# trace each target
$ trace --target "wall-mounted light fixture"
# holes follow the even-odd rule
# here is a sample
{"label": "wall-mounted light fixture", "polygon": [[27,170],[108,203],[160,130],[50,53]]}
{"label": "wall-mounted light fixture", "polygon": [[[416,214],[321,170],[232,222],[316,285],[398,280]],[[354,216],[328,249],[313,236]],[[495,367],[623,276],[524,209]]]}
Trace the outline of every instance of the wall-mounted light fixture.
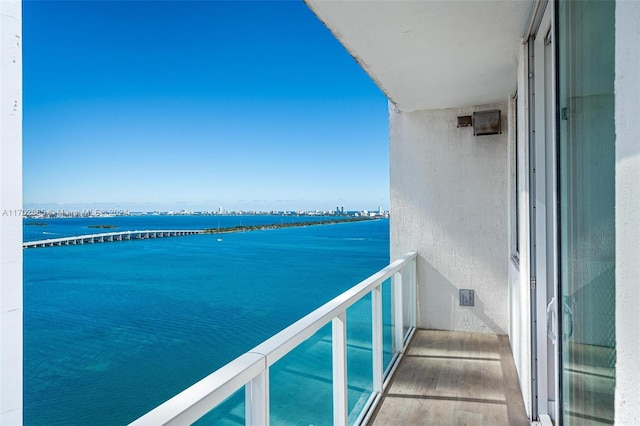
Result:
{"label": "wall-mounted light fixture", "polygon": [[500,110],[490,110],[486,111],[478,111],[473,113],[473,122],[474,136],[500,134],[501,132],[501,119]]}

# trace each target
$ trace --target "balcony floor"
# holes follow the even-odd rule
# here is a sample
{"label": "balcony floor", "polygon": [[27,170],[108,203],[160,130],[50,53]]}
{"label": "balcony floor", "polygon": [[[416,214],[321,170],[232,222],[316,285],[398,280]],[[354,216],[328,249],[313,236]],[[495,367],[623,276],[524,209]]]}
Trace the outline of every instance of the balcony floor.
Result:
{"label": "balcony floor", "polygon": [[522,398],[508,337],[485,334],[429,330],[416,330],[414,337],[394,375],[390,384],[369,424],[374,425],[415,425],[419,424],[442,425],[529,425]]}

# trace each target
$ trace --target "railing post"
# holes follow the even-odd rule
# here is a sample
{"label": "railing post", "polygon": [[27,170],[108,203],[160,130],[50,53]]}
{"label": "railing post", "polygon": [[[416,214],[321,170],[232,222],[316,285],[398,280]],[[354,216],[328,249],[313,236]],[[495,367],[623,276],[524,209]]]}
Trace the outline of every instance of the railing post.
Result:
{"label": "railing post", "polygon": [[398,271],[393,275],[392,286],[393,314],[394,318],[393,329],[395,352],[401,353],[404,345],[403,332],[403,291],[402,293],[403,276],[402,272]]}
{"label": "railing post", "polygon": [[332,351],[333,373],[333,424],[337,426],[346,426],[348,422],[347,380],[347,367],[346,324],[346,312],[343,312],[332,319]]}
{"label": "railing post", "polygon": [[382,303],[382,297],[381,284],[372,289],[372,338],[373,382],[373,392],[382,393],[383,381],[383,326]]}
{"label": "railing post", "polygon": [[417,277],[417,258],[415,258],[410,261],[408,265],[409,275],[408,285],[409,285],[410,298],[411,304],[409,312],[410,312],[410,326],[414,328],[417,326],[417,282],[416,275]]}
{"label": "railing post", "polygon": [[269,371],[268,368],[261,373],[245,385],[245,424],[248,426],[269,426],[269,380],[268,375]]}

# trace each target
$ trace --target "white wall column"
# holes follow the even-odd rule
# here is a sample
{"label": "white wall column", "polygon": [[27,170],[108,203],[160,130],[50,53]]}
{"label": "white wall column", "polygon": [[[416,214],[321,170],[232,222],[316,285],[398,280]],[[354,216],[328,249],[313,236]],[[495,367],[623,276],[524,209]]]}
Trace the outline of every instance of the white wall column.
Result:
{"label": "white wall column", "polygon": [[615,193],[616,213],[615,225],[616,231],[616,347],[617,352],[615,404],[615,423],[622,425],[640,424],[640,411],[638,405],[640,390],[640,374],[637,367],[638,353],[640,353],[640,343],[638,306],[640,302],[640,249],[638,243],[640,239],[640,141],[637,115],[640,104],[640,82],[638,78],[640,71],[640,1],[616,1],[615,64],[615,106],[616,160]]}
{"label": "white wall column", "polygon": [[0,341],[0,425],[22,425],[22,368],[23,348],[22,333],[23,325],[22,314],[22,134],[22,10],[20,1],[8,0],[0,0],[0,188]]}
{"label": "white wall column", "polygon": [[[509,184],[509,197],[514,209],[519,210],[519,224],[516,232],[515,210],[509,216],[510,245],[508,262],[509,275],[509,333],[510,342],[523,396],[526,412],[531,416],[531,325],[530,270],[529,205],[529,162],[528,149],[529,133],[528,52],[527,44],[523,44],[519,53],[518,66],[517,102],[512,102],[512,126],[510,126],[509,152],[510,170],[509,177],[514,181]],[[518,260],[514,259],[516,234],[519,239],[519,253]],[[515,191],[518,191],[518,205],[515,205]],[[518,186],[516,189],[516,168],[518,173]],[[516,138],[518,143],[517,153],[515,148]]]}

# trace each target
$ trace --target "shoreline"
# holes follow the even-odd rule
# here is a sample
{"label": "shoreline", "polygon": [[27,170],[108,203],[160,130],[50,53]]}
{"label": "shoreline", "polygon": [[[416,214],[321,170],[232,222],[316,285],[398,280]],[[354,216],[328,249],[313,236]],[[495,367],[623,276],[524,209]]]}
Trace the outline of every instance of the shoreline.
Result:
{"label": "shoreline", "polygon": [[352,217],[348,218],[334,219],[315,221],[282,223],[278,224],[246,225],[242,225],[220,228],[190,229],[178,230],[155,230],[110,232],[48,239],[23,242],[23,248],[27,248],[46,247],[92,243],[114,242],[138,239],[150,239],[191,235],[201,235],[205,234],[216,235],[242,232],[314,226],[344,223],[358,222],[379,220],[379,218],[373,217]]}
{"label": "shoreline", "polygon": [[205,228],[202,233],[205,234],[218,234],[240,232],[245,232],[261,230],[267,230],[300,227],[304,227],[318,225],[324,225],[340,223],[358,222],[365,221],[378,220],[378,218],[372,217],[359,216],[357,217],[353,217],[331,220],[332,219],[318,221],[296,222],[275,224],[259,225],[241,225],[223,228]]}

